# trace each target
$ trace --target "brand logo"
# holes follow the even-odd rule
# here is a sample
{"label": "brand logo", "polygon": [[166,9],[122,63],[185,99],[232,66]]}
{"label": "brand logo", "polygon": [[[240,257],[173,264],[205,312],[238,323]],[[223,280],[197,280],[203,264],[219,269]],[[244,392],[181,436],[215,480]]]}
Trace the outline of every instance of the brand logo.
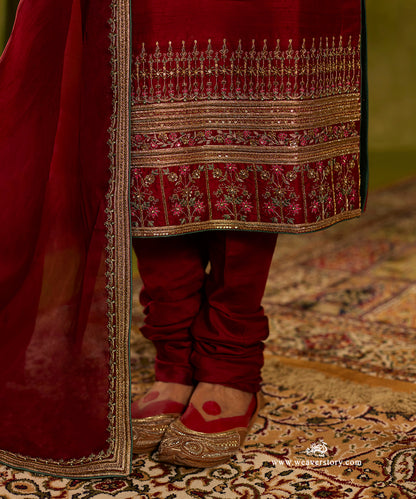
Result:
{"label": "brand logo", "polygon": [[295,460],[287,459],[281,459],[273,461],[274,466],[298,467],[311,466],[362,466],[362,462],[359,460],[329,460],[328,445],[322,438],[321,439],[309,445],[311,446],[303,452],[303,453],[310,457],[309,459],[293,459]]}
{"label": "brand logo", "polygon": [[323,458],[328,457],[328,446],[325,442],[324,440],[320,439],[319,441],[314,443],[305,451],[308,456],[318,457]]}

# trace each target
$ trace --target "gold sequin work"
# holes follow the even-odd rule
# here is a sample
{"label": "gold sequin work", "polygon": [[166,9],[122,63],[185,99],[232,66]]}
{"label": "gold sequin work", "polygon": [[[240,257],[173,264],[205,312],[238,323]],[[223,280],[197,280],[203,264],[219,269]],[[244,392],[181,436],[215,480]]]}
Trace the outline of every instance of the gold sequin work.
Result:
{"label": "gold sequin work", "polygon": [[270,43],[266,39],[261,47],[241,41],[233,48],[225,41],[218,48],[209,40],[202,50],[198,41],[188,48],[185,43],[163,47],[158,44],[152,49],[142,45],[133,59],[132,114],[131,202],[133,234],[137,236],[169,235],[209,229],[230,229],[299,232],[325,227],[340,220],[358,216],[361,210],[360,187],[360,155],[361,83],[360,38],[345,40],[338,38],[304,41],[300,49],[295,50],[291,40]]}

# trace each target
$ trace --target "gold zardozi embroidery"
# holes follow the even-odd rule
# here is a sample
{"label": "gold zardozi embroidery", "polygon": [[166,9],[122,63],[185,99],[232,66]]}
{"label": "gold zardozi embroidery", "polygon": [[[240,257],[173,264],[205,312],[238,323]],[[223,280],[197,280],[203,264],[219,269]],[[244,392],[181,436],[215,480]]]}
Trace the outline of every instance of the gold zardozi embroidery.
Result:
{"label": "gold zardozi embroidery", "polygon": [[300,147],[282,146],[248,146],[243,147],[231,145],[218,145],[199,147],[179,147],[175,148],[140,151],[133,154],[131,163],[133,168],[157,168],[193,164],[204,162],[245,163],[251,163],[297,165],[329,158],[345,154],[359,152],[360,137],[350,137],[350,138],[309,146]]}
{"label": "gold zardozi embroidery", "polygon": [[206,49],[200,51],[196,41],[190,50],[184,42],[179,48],[170,43],[164,52],[159,44],[149,53],[144,44],[134,60],[132,122],[132,173],[131,196],[133,234],[139,236],[178,234],[196,230],[227,229],[303,232],[324,227],[359,214],[360,198],[359,160],[360,148],[361,94],[360,37],[347,43],[341,38],[304,41],[300,49],[295,49],[290,40],[284,49],[280,40],[270,51],[266,40],[258,50],[254,41],[247,51],[242,40],[234,49],[225,41],[216,49],[210,40]]}
{"label": "gold zardozi embroidery", "polygon": [[196,101],[181,103],[165,103],[141,105],[135,105],[132,109],[132,130],[139,133],[188,130],[225,128],[238,129],[260,128],[264,130],[297,130],[312,127],[327,126],[335,123],[359,120],[361,112],[360,93],[355,93],[308,100],[259,101]]}
{"label": "gold zardozi embroidery", "polygon": [[190,50],[183,41],[181,47],[174,47],[170,41],[167,50],[163,51],[157,42],[154,51],[148,52],[144,43],[139,55],[134,59],[134,70],[133,102],[140,104],[160,102],[183,102],[195,100],[262,100],[311,99],[359,92],[361,71],[360,62],[360,38],[354,46],[351,36],[345,46],[342,35],[338,41],[320,38],[317,44],[314,38],[308,48],[305,39],[300,50],[294,50],[291,39],[286,50],[278,39],[273,49],[269,49],[267,39],[259,51],[253,39],[250,50],[244,50],[242,40],[234,50],[230,49],[225,39],[220,49],[215,50],[210,39],[205,50],[200,50],[197,40]]}

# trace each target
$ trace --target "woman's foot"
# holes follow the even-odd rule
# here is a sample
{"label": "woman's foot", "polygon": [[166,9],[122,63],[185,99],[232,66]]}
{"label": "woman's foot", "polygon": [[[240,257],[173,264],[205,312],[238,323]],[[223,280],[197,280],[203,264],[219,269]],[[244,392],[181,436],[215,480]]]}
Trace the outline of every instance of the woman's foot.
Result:
{"label": "woman's foot", "polygon": [[178,419],[185,409],[193,390],[192,386],[184,385],[176,383],[155,382],[151,389],[140,399],[132,403],[133,449],[133,453],[138,454],[149,452],[155,449],[161,440],[167,428],[174,420]]}
{"label": "woman's foot", "polygon": [[252,393],[242,391],[221,385],[201,382],[196,388],[189,402],[188,408],[181,418],[181,422],[189,429],[206,433],[211,433],[225,431],[234,428],[247,426],[253,414],[256,407],[256,400]]}
{"label": "woman's foot", "polygon": [[188,406],[182,417],[171,424],[162,439],[156,458],[161,461],[176,464],[195,467],[211,467],[227,462],[243,443],[247,433],[257,416],[258,411],[263,405],[261,394],[255,395],[232,388],[210,383],[200,383],[193,393]]}
{"label": "woman's foot", "polygon": [[193,391],[194,387],[177,383],[171,383],[156,381],[148,392],[140,399],[132,403],[132,419],[140,419],[158,415],[171,413],[182,414],[184,411]]}

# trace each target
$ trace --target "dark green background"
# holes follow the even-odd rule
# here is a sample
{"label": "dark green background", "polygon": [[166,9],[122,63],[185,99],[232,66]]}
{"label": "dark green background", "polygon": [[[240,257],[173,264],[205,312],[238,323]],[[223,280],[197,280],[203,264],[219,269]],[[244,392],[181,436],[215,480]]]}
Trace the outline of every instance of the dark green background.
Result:
{"label": "dark green background", "polygon": [[[409,176],[416,175],[416,18],[416,0],[367,0],[369,66],[370,112],[369,147],[370,157],[370,189],[382,187]],[[0,0],[0,50],[2,49],[13,21],[18,0]]]}

